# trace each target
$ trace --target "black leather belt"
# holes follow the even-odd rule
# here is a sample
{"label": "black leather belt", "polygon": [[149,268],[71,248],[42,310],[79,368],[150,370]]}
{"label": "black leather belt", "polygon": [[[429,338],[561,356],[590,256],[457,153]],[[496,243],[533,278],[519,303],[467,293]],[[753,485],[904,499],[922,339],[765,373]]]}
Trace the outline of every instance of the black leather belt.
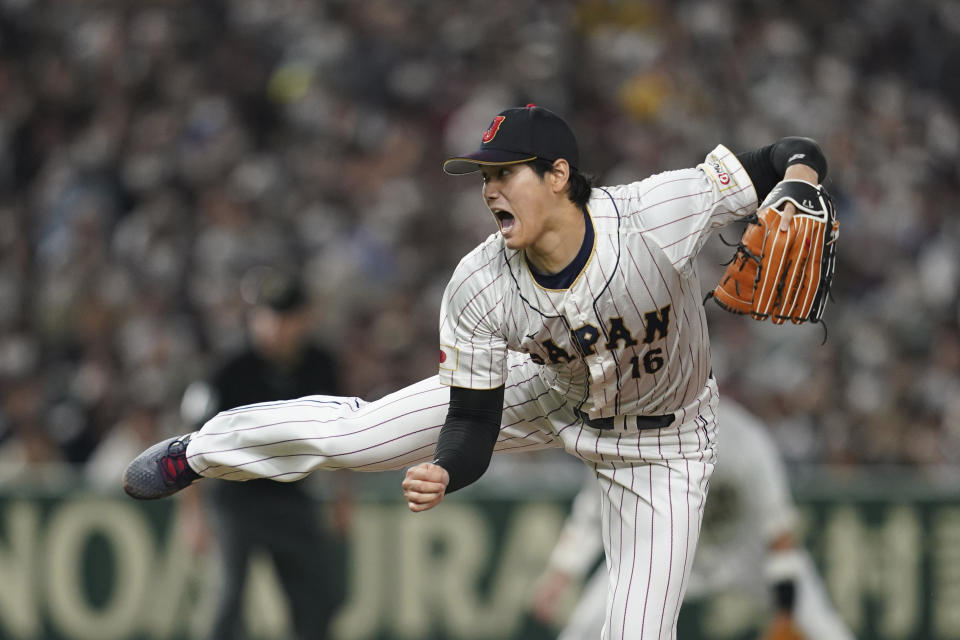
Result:
{"label": "black leather belt", "polygon": [[575,408],[574,413],[589,427],[600,430],[615,430],[617,427],[617,422],[618,418],[623,420],[624,429],[629,430],[636,429],[636,430],[659,429],[664,428],[672,424],[674,420],[674,414],[648,416],[642,415],[631,415],[590,419],[587,414]]}

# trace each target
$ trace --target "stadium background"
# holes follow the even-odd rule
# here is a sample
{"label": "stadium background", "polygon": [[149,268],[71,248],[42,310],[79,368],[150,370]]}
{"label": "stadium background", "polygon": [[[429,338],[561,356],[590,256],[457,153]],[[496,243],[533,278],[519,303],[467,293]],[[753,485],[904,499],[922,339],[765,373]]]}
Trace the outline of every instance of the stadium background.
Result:
{"label": "stadium background", "polygon": [[[267,265],[298,271],[323,310],[316,337],[338,351],[346,393],[372,398],[434,372],[439,294],[458,259],[493,229],[473,182],[445,178],[439,168],[444,156],[476,144],[477,124],[506,106],[534,101],[566,116],[578,133],[586,166],[610,184],[697,162],[718,141],[740,151],[795,133],[819,139],[831,163],[828,186],[837,199],[842,223],[840,259],[825,345],[822,327],[772,328],[709,309],[716,372],[726,389],[767,421],[794,474],[811,544],[842,612],[862,638],[960,638],[960,500],[956,497],[960,435],[960,222],[956,210],[960,188],[960,3],[950,0],[832,2],[686,1],[219,1],[0,1],[0,457],[0,638],[197,638],[203,627],[203,598],[177,601],[198,611],[189,626],[176,629],[146,594],[174,579],[170,594],[204,594],[208,589],[177,585],[171,563],[202,566],[178,541],[170,504],[141,506],[116,494],[127,445],[179,432],[183,389],[243,341],[243,275]],[[398,527],[461,527],[475,521],[490,555],[472,600],[439,604],[389,579],[353,594],[340,628],[344,638],[534,637],[511,623],[572,491],[558,477],[579,477],[575,465],[547,456],[498,464],[500,480],[488,478],[432,519],[404,518],[393,478],[359,479],[350,575],[423,575],[424,568],[461,567],[437,545],[384,557],[380,535]],[[283,618],[266,570],[251,624],[260,637],[282,637]],[[744,637],[736,603],[701,613],[715,637]],[[715,272],[730,250],[714,241],[703,255],[705,274]],[[155,536],[142,563],[125,565],[148,535]],[[510,542],[511,529],[526,516],[531,533]],[[359,607],[357,593],[377,602]]]}

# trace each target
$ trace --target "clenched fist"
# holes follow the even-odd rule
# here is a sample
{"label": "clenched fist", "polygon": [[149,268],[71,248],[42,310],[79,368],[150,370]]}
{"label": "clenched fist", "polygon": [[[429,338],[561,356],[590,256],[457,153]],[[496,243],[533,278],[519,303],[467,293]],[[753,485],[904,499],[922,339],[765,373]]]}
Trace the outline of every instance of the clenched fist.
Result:
{"label": "clenched fist", "polygon": [[428,510],[440,502],[443,498],[450,479],[448,472],[443,467],[430,463],[422,463],[407,470],[402,485],[404,496],[411,511],[418,512]]}

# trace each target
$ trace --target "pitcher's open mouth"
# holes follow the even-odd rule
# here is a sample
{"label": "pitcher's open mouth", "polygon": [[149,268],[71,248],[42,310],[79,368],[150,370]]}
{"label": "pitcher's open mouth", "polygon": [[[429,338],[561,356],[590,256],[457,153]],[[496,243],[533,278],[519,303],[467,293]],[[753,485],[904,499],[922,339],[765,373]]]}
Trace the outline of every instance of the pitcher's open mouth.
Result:
{"label": "pitcher's open mouth", "polygon": [[515,219],[511,213],[500,210],[493,210],[493,213],[499,224],[501,231],[507,231],[514,225]]}

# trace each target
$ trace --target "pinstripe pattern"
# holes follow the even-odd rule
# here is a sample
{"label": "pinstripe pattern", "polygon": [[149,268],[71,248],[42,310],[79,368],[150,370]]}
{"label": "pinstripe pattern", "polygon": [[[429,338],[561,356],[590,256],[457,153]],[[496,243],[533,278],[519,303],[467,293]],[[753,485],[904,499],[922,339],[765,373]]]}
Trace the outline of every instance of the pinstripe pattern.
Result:
{"label": "pinstripe pattern", "polygon": [[[603,497],[601,506],[602,532],[609,578],[606,624],[602,638],[672,639],[681,600],[686,587],[698,537],[709,480],[715,465],[716,420],[715,413],[719,397],[712,378],[695,400],[678,412],[680,423],[666,429],[611,435],[580,426],[585,431],[593,433],[590,453],[580,452],[597,474]],[[577,435],[568,429],[561,434],[568,452],[578,449]]]}
{"label": "pinstripe pattern", "polygon": [[[433,377],[369,403],[359,399],[319,396],[247,406],[223,412],[211,419],[193,439],[188,450],[188,461],[193,469],[205,476],[234,480],[269,478],[281,481],[295,481],[318,469],[349,469],[359,471],[377,471],[401,469],[432,458],[437,436],[445,418],[449,399],[449,388]],[[527,359],[514,354],[511,358],[511,379],[506,389],[503,424],[496,451],[529,450],[557,446],[557,438],[552,432],[553,416],[565,403],[546,388]]]}
{"label": "pinstripe pattern", "polygon": [[[735,464],[722,463],[709,478],[710,485],[723,486],[737,498],[733,507],[729,501],[711,504],[712,517],[699,542],[697,556],[680,586],[687,600],[717,594],[741,593],[753,598],[764,596],[769,541],[795,526],[796,511],[791,499],[785,470],[765,427],[736,403],[724,397],[717,412],[723,434],[710,430],[706,418],[696,417],[702,428],[696,433],[701,439],[718,435],[722,449],[737,452]],[[591,567],[601,536],[592,525],[602,516],[605,499],[594,482],[587,482],[577,497],[549,561],[549,568],[575,576],[581,575]],[[797,603],[794,613],[796,621],[808,638],[820,640],[849,640],[853,637],[832,607],[814,568],[809,565],[797,573]],[[596,640],[607,614],[610,583],[606,571],[596,571],[585,587],[558,640]],[[685,527],[697,527],[702,517],[708,478],[693,475],[695,459],[685,455],[692,489],[685,502],[687,510],[673,516]],[[665,443],[672,441],[683,452],[695,452],[694,442],[678,442],[675,434],[662,436]],[[681,545],[675,531],[675,553],[688,553],[681,563],[685,566],[693,554],[693,545]],[[662,617],[662,625],[676,618],[681,603],[677,602],[673,611],[667,610]],[[679,501],[673,500],[675,510]]]}
{"label": "pinstripe pattern", "polygon": [[[703,504],[714,459],[716,388],[710,376],[709,340],[693,260],[712,230],[756,210],[756,194],[743,168],[732,154],[721,145],[698,168],[664,173],[633,184],[594,190],[588,208],[596,244],[585,266],[568,290],[549,290],[537,285],[521,253],[507,250],[499,234],[492,236],[461,261],[450,280],[441,304],[440,342],[444,358],[439,375],[370,403],[358,399],[318,396],[239,408],[216,415],[191,441],[187,450],[190,467],[207,476],[240,480],[263,477],[286,481],[299,479],[317,469],[391,470],[430,460],[447,410],[450,384],[479,390],[505,386],[503,422],[495,450],[501,452],[560,446],[589,464],[599,476],[604,495],[604,542],[611,582],[604,638],[658,639],[673,638],[677,613],[699,533]],[[654,432],[623,428],[623,415],[675,414],[672,426]],[[600,431],[587,426],[576,411],[585,412],[591,419],[620,416],[618,431]]]}

